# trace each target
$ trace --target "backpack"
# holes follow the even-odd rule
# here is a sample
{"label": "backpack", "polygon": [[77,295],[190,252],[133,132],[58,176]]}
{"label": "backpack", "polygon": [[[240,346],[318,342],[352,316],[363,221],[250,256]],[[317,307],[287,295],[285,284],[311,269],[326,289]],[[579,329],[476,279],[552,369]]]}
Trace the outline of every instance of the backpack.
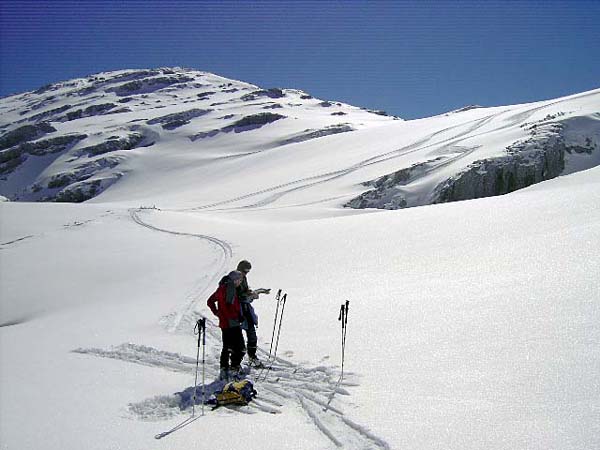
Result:
{"label": "backpack", "polygon": [[254,389],[253,384],[250,380],[245,379],[238,381],[230,382],[225,385],[222,391],[215,394],[216,402],[215,408],[221,406],[233,404],[238,405],[247,405],[257,394],[256,390]]}

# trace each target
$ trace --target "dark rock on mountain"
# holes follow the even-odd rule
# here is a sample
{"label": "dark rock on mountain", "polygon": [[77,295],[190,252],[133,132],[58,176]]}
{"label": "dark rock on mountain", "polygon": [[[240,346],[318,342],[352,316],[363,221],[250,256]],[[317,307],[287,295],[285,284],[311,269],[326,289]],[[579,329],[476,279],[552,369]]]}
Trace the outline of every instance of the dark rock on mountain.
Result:
{"label": "dark rock on mountain", "polygon": [[421,163],[415,164],[411,166],[383,176],[371,181],[364,183],[365,186],[375,187],[348,202],[344,206],[358,209],[373,208],[393,210],[407,208],[408,204],[402,192],[399,188],[405,185],[424,174],[430,165],[441,159],[440,157],[433,160]]}
{"label": "dark rock on mountain", "polygon": [[70,134],[49,139],[30,142],[25,142],[6,150],[0,151],[0,174],[10,173],[26,161],[28,155],[40,156],[67,151],[80,141],[88,137],[83,134]]}
{"label": "dark rock on mountain", "polygon": [[142,133],[134,132],[125,137],[112,137],[102,143],[95,145],[82,148],[77,150],[77,155],[83,155],[94,156],[120,150],[129,150],[141,147],[148,147],[156,143],[152,140],[147,138]]}
{"label": "dark rock on mountain", "polygon": [[279,141],[276,145],[285,145],[302,142],[326,136],[354,131],[354,128],[347,124],[338,124],[316,130],[312,130],[308,129],[301,133],[295,135],[289,138]]}
{"label": "dark rock on mountain", "polygon": [[208,92],[204,92],[197,94],[197,98],[201,100],[205,100],[209,98],[217,92],[213,91],[206,91]]}
{"label": "dark rock on mountain", "polygon": [[240,98],[244,101],[251,101],[261,97],[276,98],[281,98],[286,96],[282,89],[276,88],[272,88],[265,90],[259,90],[246,94]]}
{"label": "dark rock on mountain", "polygon": [[222,131],[227,132],[233,131],[237,132],[241,132],[259,128],[267,124],[273,123],[278,120],[286,118],[287,117],[279,114],[266,112],[247,116],[241,119],[229,126],[223,128]]}
{"label": "dark rock on mountain", "polygon": [[[47,187],[51,189],[63,188],[72,184],[87,180],[100,170],[108,168],[114,168],[121,162],[122,158],[110,156],[109,157],[99,158],[84,164],[77,166],[73,169],[56,175],[49,180]],[[52,197],[47,197],[46,200],[52,199]]]}
{"label": "dark rock on mountain", "polygon": [[34,125],[25,125],[9,132],[0,137],[0,149],[5,149],[27,141],[34,140],[39,138],[46,134],[51,133],[56,131],[56,129],[46,122],[44,122]]}
{"label": "dark rock on mountain", "polygon": [[118,106],[112,103],[106,103],[104,104],[92,105],[86,108],[73,111],[69,112],[64,116],[53,119],[56,121],[64,122],[71,121],[86,117],[101,115],[105,115]]}
{"label": "dark rock on mountain", "polygon": [[540,142],[532,140],[519,143],[507,148],[507,155],[503,157],[493,158],[477,161],[471,164],[467,169],[437,186],[434,192],[435,198],[434,203],[438,203],[502,195],[558,176],[564,170],[566,146],[564,140],[556,136]]}
{"label": "dark rock on mountain", "polygon": [[171,86],[178,85],[193,81],[195,79],[188,76],[182,75],[163,77],[151,78],[145,78],[129,82],[116,87],[107,89],[106,92],[113,92],[119,96],[128,96],[134,94],[145,94],[157,91]]}
{"label": "dark rock on mountain", "polygon": [[167,115],[152,119],[146,122],[150,125],[157,124],[161,124],[163,128],[168,130],[172,130],[184,125],[189,124],[191,119],[205,115],[213,111],[209,109],[192,109],[190,110],[181,112]]}

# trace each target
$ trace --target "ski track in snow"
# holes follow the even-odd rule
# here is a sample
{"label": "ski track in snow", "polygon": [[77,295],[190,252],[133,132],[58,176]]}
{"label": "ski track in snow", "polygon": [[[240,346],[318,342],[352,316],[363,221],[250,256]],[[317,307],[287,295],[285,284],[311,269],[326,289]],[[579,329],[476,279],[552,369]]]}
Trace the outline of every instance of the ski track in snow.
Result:
{"label": "ski track in snow", "polygon": [[[247,413],[284,414],[287,407],[295,407],[302,410],[324,437],[324,441],[333,444],[332,448],[373,449],[389,449],[388,444],[373,434],[369,430],[346,417],[342,409],[341,400],[334,401],[326,410],[327,401],[337,383],[338,377],[336,368],[323,366],[309,367],[292,363],[278,357],[272,360],[272,367],[270,371],[244,367],[247,378],[254,380],[258,395],[248,406],[230,406],[221,408],[212,414]],[[195,358],[142,345],[125,343],[107,350],[98,348],[74,349],[73,353],[112,359],[185,374],[194,380],[196,368]],[[127,406],[133,418],[153,421],[169,419],[188,414],[192,408],[194,387],[190,386],[182,392],[159,395]],[[204,389],[206,400],[213,393],[223,387],[224,382],[218,381],[220,344],[220,335],[214,324],[207,328],[207,351],[205,366],[206,383]],[[346,373],[347,378],[336,390],[337,395],[350,396],[345,387],[357,386],[355,374]],[[199,385],[196,390],[195,405],[202,405],[201,365],[198,374]],[[268,353],[262,349],[258,349],[264,361],[268,363]],[[204,408],[210,410],[210,405]]]}
{"label": "ski track in snow", "polygon": [[[184,211],[215,210],[215,211],[259,208],[271,204],[290,193],[325,183],[350,174],[363,168],[405,156],[409,154],[436,147],[438,151],[448,149],[466,140],[492,133],[496,133],[521,124],[534,114],[539,111],[573,99],[563,99],[531,108],[511,114],[512,110],[508,109],[481,118],[442,129],[424,137],[413,143],[395,150],[379,154],[342,169],[299,179],[253,192],[240,196],[213,203],[179,210]],[[479,147],[470,145],[471,150],[448,158],[440,164],[433,167],[411,181],[411,183],[428,175],[440,168],[466,157]],[[250,204],[228,208],[214,208],[270,193],[268,197]],[[504,124],[493,129],[478,133],[474,133],[507,113],[511,115],[504,119]],[[431,142],[438,135],[454,130],[460,130],[456,135],[439,141]],[[595,95],[594,92],[580,95],[578,98]]]}
{"label": "ski track in snow", "polygon": [[[217,210],[260,208],[268,205],[288,194],[300,190],[305,189],[337,179],[369,166],[378,164],[429,148],[436,147],[445,149],[456,145],[465,140],[489,133],[471,134],[504,112],[454,126],[433,133],[407,146],[371,157],[345,168],[296,180],[215,203],[179,210],[183,211],[214,210],[215,207],[237,202],[246,199],[273,192],[270,196],[252,204],[228,208],[222,208]],[[449,138],[427,144],[436,136],[456,128],[463,128],[466,124],[471,126]],[[470,151],[462,153],[446,160],[444,164],[432,169],[447,165],[470,154],[475,148]],[[495,132],[513,125],[507,125],[494,130]],[[423,176],[430,174],[431,169],[423,175],[411,181],[415,181]]]}
{"label": "ski track in snow", "polygon": [[224,241],[208,235],[180,232],[159,228],[144,221],[140,216],[141,212],[155,211],[156,210],[136,209],[132,209],[129,214],[134,222],[146,228],[154,231],[182,237],[192,237],[210,242],[220,250],[213,263],[216,268],[211,275],[206,274],[197,281],[189,292],[185,295],[184,304],[175,311],[162,318],[161,323],[166,327],[169,332],[183,332],[187,330],[193,329],[196,322],[201,316],[195,311],[198,302],[206,297],[210,288],[218,282],[219,278],[227,271],[227,267],[233,254],[230,244]]}

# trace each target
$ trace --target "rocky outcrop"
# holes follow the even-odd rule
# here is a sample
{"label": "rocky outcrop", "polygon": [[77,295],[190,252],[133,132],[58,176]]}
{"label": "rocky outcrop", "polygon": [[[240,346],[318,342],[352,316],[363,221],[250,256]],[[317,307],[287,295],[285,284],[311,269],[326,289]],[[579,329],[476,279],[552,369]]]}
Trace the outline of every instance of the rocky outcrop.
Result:
{"label": "rocky outcrop", "polygon": [[228,132],[232,131],[239,132],[247,131],[253,129],[259,128],[265,125],[269,124],[286,117],[280,114],[266,112],[264,113],[260,113],[247,116],[235,122],[231,125],[223,128],[222,131]]}
{"label": "rocky outcrop", "polygon": [[529,131],[530,137],[514,143],[506,148],[503,155],[475,161],[437,185],[432,192],[421,198],[407,200],[404,193],[411,191],[402,188],[436,170],[437,166],[442,167],[451,161],[452,157],[444,156],[406,168],[365,183],[371,189],[348,202],[345,206],[355,208],[397,209],[425,204],[449,202],[501,195],[509,193],[569,172],[565,170],[568,158],[578,158],[573,171],[594,167],[600,163],[600,156],[595,156],[600,149],[600,119],[592,117],[577,117],[557,122],[563,114],[548,115],[538,122],[522,124],[522,128]]}
{"label": "rocky outcrop", "polygon": [[521,126],[529,130],[531,137],[525,140],[519,141],[506,148],[506,155],[498,157],[475,161],[465,169],[446,180],[436,187],[433,193],[433,203],[439,203],[487,197],[506,194],[558,176],[565,170],[565,155],[571,147],[565,140],[564,132],[565,124],[553,121],[557,116],[549,116],[536,123]]}
{"label": "rocky outcrop", "polygon": [[40,156],[67,151],[80,141],[88,137],[84,134],[71,134],[48,139],[30,142],[26,142],[8,149],[0,151],[0,174],[4,174],[11,173],[25,161],[29,155]]}
{"label": "rocky outcrop", "polygon": [[102,180],[95,180],[93,181],[85,181],[68,187],[61,191],[54,197],[47,197],[42,200],[47,201],[64,202],[75,203],[80,203],[90,199],[98,195],[103,189],[101,188],[102,184]]}
{"label": "rocky outcrop", "polygon": [[364,186],[368,186],[373,188],[348,202],[343,206],[357,209],[374,208],[392,210],[406,208],[408,204],[406,199],[400,188],[405,185],[424,174],[430,166],[442,159],[441,157],[430,161],[419,163],[373,180],[363,183]]}
{"label": "rocky outcrop", "polygon": [[37,139],[46,134],[51,133],[57,130],[47,123],[43,122],[35,125],[25,125],[6,133],[0,137],[0,150],[15,146],[21,143]]}
{"label": "rocky outcrop", "polygon": [[[73,170],[55,175],[48,181],[47,186],[48,189],[56,189],[63,188],[67,186],[87,180],[100,171],[106,169],[114,168],[122,161],[123,157],[111,156],[99,158],[84,164],[77,166]],[[56,197],[51,195],[45,198],[46,201],[54,199]]]}
{"label": "rocky outcrop", "polygon": [[252,101],[262,97],[273,98],[275,99],[285,97],[285,94],[282,89],[276,88],[271,88],[264,90],[259,90],[243,95],[241,98],[242,101]]}
{"label": "rocky outcrop", "polygon": [[152,139],[148,138],[143,134],[138,132],[134,132],[124,137],[120,137],[116,136],[108,138],[107,140],[97,145],[89,146],[76,150],[77,156],[87,155],[90,156],[95,156],[111,152],[122,150],[129,150],[141,147],[149,147],[155,143]]}
{"label": "rocky outcrop", "polygon": [[161,124],[163,129],[173,130],[182,126],[189,124],[191,119],[203,116],[213,111],[209,109],[193,109],[181,112],[167,115],[152,119],[146,122],[150,125]]}
{"label": "rocky outcrop", "polygon": [[230,125],[219,129],[215,129],[203,132],[201,132],[189,137],[192,142],[201,139],[215,136],[221,132],[226,133],[232,132],[239,133],[260,128],[265,125],[272,123],[278,120],[286,118],[286,116],[274,113],[266,112],[246,116]]}
{"label": "rocky outcrop", "polygon": [[289,138],[279,141],[276,145],[285,145],[302,142],[326,136],[354,131],[354,128],[348,124],[339,124],[335,125],[332,125],[321,129],[315,130],[308,129],[301,133],[295,135]]}
{"label": "rocky outcrop", "polygon": [[145,78],[128,82],[106,90],[108,92],[113,92],[119,96],[127,96],[135,94],[145,94],[176,85],[180,85],[194,80],[195,79],[184,75],[175,75],[173,76],[163,76],[151,78]]}
{"label": "rocky outcrop", "polygon": [[110,111],[119,106],[111,103],[106,103],[104,104],[92,105],[86,108],[72,111],[68,112],[65,116],[59,117],[53,120],[64,122],[71,121],[87,117],[109,114],[109,113],[113,113],[116,111]]}

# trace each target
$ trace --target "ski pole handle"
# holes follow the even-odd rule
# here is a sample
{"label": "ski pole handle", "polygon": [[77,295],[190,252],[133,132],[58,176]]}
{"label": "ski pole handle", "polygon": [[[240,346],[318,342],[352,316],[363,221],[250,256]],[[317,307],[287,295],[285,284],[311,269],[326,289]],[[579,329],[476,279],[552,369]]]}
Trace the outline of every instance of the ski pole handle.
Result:
{"label": "ski pole handle", "polygon": [[206,319],[204,318],[200,318],[196,323],[194,330],[194,334],[198,334],[198,348],[200,347],[201,343],[205,345],[205,339]]}
{"label": "ski pole handle", "polygon": [[349,300],[346,300],[345,309],[345,325],[347,324],[348,318],[349,304]]}

